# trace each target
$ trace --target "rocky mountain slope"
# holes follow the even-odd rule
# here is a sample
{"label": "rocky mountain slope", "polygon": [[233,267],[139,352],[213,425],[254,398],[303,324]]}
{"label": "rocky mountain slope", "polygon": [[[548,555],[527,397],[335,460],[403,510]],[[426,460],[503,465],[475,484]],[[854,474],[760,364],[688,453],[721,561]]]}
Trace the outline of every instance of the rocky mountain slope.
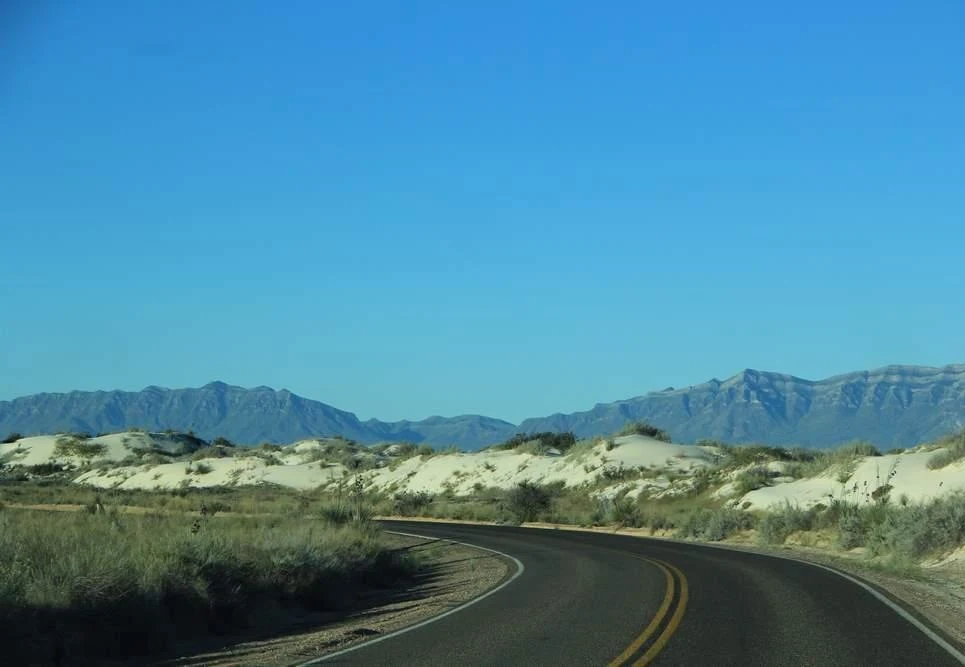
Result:
{"label": "rocky mountain slope", "polygon": [[883,447],[921,443],[957,429],[965,419],[965,364],[941,367],[893,366],[812,381],[785,374],[748,370],[722,381],[716,379],[690,387],[664,390],[608,404],[600,404],[588,411],[527,419],[519,425],[483,416],[433,417],[419,421],[384,422],[374,419],[360,421],[354,414],[294,394],[265,387],[247,389],[216,382],[194,389],[166,389],[152,386],[138,392],[106,391],[41,394],[0,402],[0,434],[11,432],[30,434],[64,431],[107,432],[130,428],[192,430],[207,440],[221,435],[241,444],[290,442],[309,437],[339,435],[365,443],[404,441],[475,449],[505,440],[516,432],[573,431],[579,438],[612,433],[629,421],[644,419],[671,433],[676,442],[692,442],[704,438],[736,443],[757,442],[827,447],[855,439],[869,440]]}
{"label": "rocky mountain slope", "polygon": [[629,420],[646,420],[670,432],[676,441],[689,442],[706,437],[734,443],[759,442],[784,445],[831,446],[855,439],[869,440],[882,446],[910,445],[932,440],[957,428],[965,419],[965,364],[941,367],[891,366],[870,371],[855,372],[814,381],[783,374],[748,369],[722,382],[716,379],[693,387],[669,389],[614,403],[601,404],[588,411],[526,420],[518,428],[526,433],[550,430],[572,431],[582,437],[615,431]]}

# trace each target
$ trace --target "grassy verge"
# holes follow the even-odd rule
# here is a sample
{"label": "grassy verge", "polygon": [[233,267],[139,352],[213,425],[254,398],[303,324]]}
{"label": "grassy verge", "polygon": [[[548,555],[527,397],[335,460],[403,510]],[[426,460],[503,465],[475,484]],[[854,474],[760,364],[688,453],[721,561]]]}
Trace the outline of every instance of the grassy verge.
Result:
{"label": "grassy verge", "polygon": [[18,664],[72,659],[128,659],[160,651],[176,640],[257,629],[260,624],[295,611],[338,610],[362,589],[390,585],[411,572],[415,564],[388,547],[377,528],[366,523],[339,525],[329,521],[279,517],[233,517],[201,518],[173,515],[129,515],[114,511],[38,512],[8,508],[0,510],[0,635],[5,657]]}

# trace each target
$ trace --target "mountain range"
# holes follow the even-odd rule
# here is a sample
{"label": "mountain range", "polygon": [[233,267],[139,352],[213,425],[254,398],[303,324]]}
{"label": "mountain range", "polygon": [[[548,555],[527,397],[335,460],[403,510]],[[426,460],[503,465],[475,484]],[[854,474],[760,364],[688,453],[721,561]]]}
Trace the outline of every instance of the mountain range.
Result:
{"label": "mountain range", "polygon": [[214,381],[200,388],[172,389],[151,386],[137,392],[113,391],[81,391],[37,394],[0,402],[0,433],[16,432],[26,434],[66,431],[105,432],[130,428],[190,430],[207,439],[222,436],[240,444],[285,443],[312,436],[340,435],[365,443],[401,441],[475,449],[500,442],[519,432],[571,431],[581,438],[614,433],[629,421],[645,420],[671,433],[675,442],[691,442],[704,438],[734,443],[759,442],[772,444],[826,447],[857,439],[868,440],[882,446],[914,445],[958,429],[965,420],[965,363],[938,368],[899,365],[845,374],[814,381],[784,374],[747,369],[723,381],[716,379],[686,388],[671,388],[628,399],[598,405],[587,411],[526,419],[518,425],[485,416],[432,417],[419,421],[382,422],[376,419],[360,420],[352,413],[282,390],[261,386],[249,389]]}

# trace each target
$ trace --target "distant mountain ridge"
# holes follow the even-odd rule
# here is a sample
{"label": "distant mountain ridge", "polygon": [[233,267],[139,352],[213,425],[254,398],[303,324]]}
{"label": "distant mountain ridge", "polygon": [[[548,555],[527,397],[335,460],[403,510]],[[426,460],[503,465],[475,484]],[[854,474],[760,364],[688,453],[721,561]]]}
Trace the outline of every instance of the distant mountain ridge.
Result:
{"label": "distant mountain ridge", "polygon": [[614,433],[628,421],[644,419],[671,433],[675,442],[691,442],[704,437],[737,443],[748,442],[829,446],[861,438],[883,446],[909,445],[931,440],[958,428],[965,419],[965,363],[938,368],[900,365],[839,375],[815,381],[779,373],[747,369],[723,381],[716,379],[686,388],[672,388],[598,406],[586,411],[527,419],[518,425],[485,416],[432,417],[418,421],[384,422],[373,418],[362,422],[354,414],[289,392],[262,386],[247,389],[215,381],[199,388],[169,389],[152,386],[138,392],[110,391],[77,391],[60,394],[38,394],[0,402],[0,432],[45,433],[68,430],[94,433],[130,428],[192,430],[205,439],[222,436],[246,445],[267,441],[283,443],[320,435],[341,435],[365,443],[400,441],[457,446],[472,449],[503,441],[518,432],[571,431],[582,437]]}

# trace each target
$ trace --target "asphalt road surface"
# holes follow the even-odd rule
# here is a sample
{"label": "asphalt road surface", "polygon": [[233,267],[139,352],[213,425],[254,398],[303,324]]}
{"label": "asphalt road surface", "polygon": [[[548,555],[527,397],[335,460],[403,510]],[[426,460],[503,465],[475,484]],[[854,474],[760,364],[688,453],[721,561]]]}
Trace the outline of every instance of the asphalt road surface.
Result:
{"label": "asphalt road surface", "polygon": [[929,666],[960,665],[964,662],[861,586],[826,570],[798,562],[737,551],[600,533],[432,523],[385,522],[386,529],[474,544],[508,554],[523,564],[522,573],[491,595],[435,621],[317,662],[326,665],[615,665],[702,665]]}

